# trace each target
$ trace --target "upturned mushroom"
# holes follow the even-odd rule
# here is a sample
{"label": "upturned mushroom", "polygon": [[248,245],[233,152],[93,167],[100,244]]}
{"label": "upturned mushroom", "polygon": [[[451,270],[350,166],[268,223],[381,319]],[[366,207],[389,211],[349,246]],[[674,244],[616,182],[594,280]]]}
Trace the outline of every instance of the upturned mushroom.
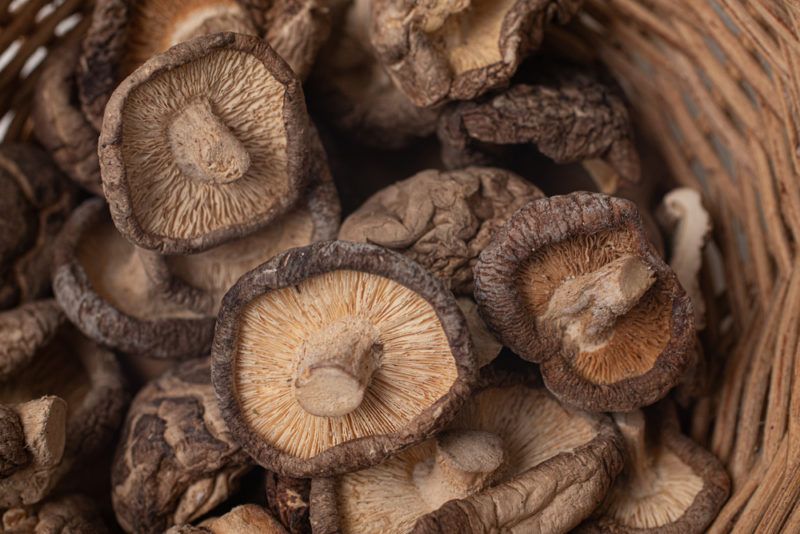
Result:
{"label": "upturned mushroom", "polygon": [[482,253],[475,267],[475,295],[482,317],[502,343],[527,360],[539,363],[545,384],[561,401],[592,411],[624,411],[655,403],[677,384],[689,364],[694,335],[692,304],[675,276],[646,239],[635,205],[628,201],[593,193],[575,193],[532,201],[515,213]]}
{"label": "upturned mushroom", "polygon": [[319,144],[306,111],[302,88],[289,67],[265,42],[255,37],[227,33],[203,37],[177,45],[147,61],[117,87],[107,105],[98,149],[104,191],[114,222],[121,233],[135,245],[168,254],[198,252],[262,229],[295,206],[321,165]]}
{"label": "upturned mushroom", "polygon": [[487,246],[495,231],[519,208],[531,200],[544,197],[542,192],[532,184],[513,173],[498,168],[470,167],[448,172],[426,170],[382,190],[374,195],[344,221],[339,233],[339,239],[351,241],[372,243],[398,251],[421,264],[441,279],[458,295],[468,295],[472,293],[473,278],[472,271],[479,253]]}
{"label": "upturned mushroom", "polygon": [[[25,366],[16,370],[10,378],[0,384],[0,494],[0,508],[25,506],[37,503],[46,497],[57,483],[104,447],[110,439],[122,417],[122,413],[127,400],[119,367],[113,354],[100,348],[84,338],[62,319],[49,319],[59,326],[49,333],[52,324],[42,328],[49,335],[34,335],[27,339],[25,349],[35,353]],[[31,332],[20,330],[16,335],[23,336]],[[41,313],[57,313],[51,310]]]}
{"label": "upturned mushroom", "polygon": [[266,500],[268,508],[287,530],[289,534],[309,534],[311,530],[309,519],[310,487],[310,480],[284,477],[271,472],[266,472]]}
{"label": "upturned mushroom", "polygon": [[78,62],[80,47],[79,42],[69,46],[55,48],[49,52],[36,87],[32,116],[35,136],[48,151],[61,171],[82,187],[95,194],[102,195],[102,190],[97,152],[98,132],[87,120],[77,102],[77,90],[75,82],[75,72]]}
{"label": "upturned mushroom", "polygon": [[0,520],[0,532],[11,534],[17,533],[90,534],[105,534],[109,532],[100,515],[94,503],[87,497],[77,494],[68,494],[44,502],[35,506],[10,508],[4,511]]}
{"label": "upturned mushroom", "polygon": [[635,534],[702,533],[713,520],[729,495],[730,481],[725,469],[716,457],[680,433],[677,417],[673,406],[667,401],[646,414],[641,411],[614,414],[614,418],[624,438],[628,453],[628,459],[625,469],[615,483],[604,504],[575,532],[586,533],[613,532],[623,534]]}
{"label": "upturned mushroom", "polygon": [[186,525],[174,527],[168,530],[166,534],[288,534],[280,523],[263,508],[254,504],[246,504],[234,508],[222,516],[208,519],[202,522],[197,526]]}
{"label": "upturned mushroom", "polygon": [[49,290],[53,241],[76,201],[75,190],[63,177],[45,152],[31,144],[2,144],[0,148],[0,309],[6,309],[45,296]]}
{"label": "upturned mushroom", "polygon": [[226,295],[218,319],[213,348],[212,378],[224,416],[234,436],[259,464],[282,475],[296,478],[331,475],[371,465],[410,445],[425,439],[448,421],[467,396],[476,377],[477,366],[465,320],[452,294],[424,268],[403,256],[374,245],[335,241],[289,250],[243,276]]}
{"label": "upturned mushroom", "polygon": [[589,70],[558,65],[558,68],[532,66],[537,75],[528,83],[518,83],[509,88],[476,101],[458,103],[445,111],[439,120],[438,136],[442,145],[442,159],[449,168],[458,168],[470,165],[491,164],[496,158],[489,150],[498,146],[532,144],[544,155],[558,163],[580,162],[593,179],[601,192],[608,194],[615,192],[619,184],[634,184],[640,179],[640,161],[633,142],[632,127],[625,101],[617,88],[603,82]]}
{"label": "upturned mushroom", "polygon": [[234,440],[221,416],[211,383],[208,357],[182,363],[141,389],[130,407],[112,467],[112,499],[117,519],[125,531],[140,533],[161,533],[172,525],[187,523],[203,515],[225,500],[236,490],[238,481],[252,466],[251,460]]}
{"label": "upturned mushroom", "polygon": [[312,480],[312,524],[315,533],[340,533],[525,532],[565,532],[580,523],[601,503],[623,463],[621,438],[607,416],[590,414],[562,407],[544,388],[522,375],[487,372],[488,379],[447,428],[435,438],[403,451],[380,465],[338,477]]}
{"label": "upturned mushroom", "polygon": [[79,90],[81,107],[91,123],[99,131],[102,125],[104,109],[117,84],[153,56],[161,53],[179,43],[204,35],[222,32],[233,32],[263,37],[302,79],[309,72],[318,50],[326,40],[330,30],[330,0],[174,0],[170,2],[151,0],[98,0],[95,4],[91,23],[83,42],[83,51],[76,76]]}
{"label": "upturned mushroom", "polygon": [[491,89],[506,85],[523,59],[542,42],[545,25],[554,20],[565,24],[582,4],[581,0],[445,0],[441,1],[389,0],[375,0],[373,4],[370,32],[372,42],[380,59],[397,86],[418,106],[430,106],[449,100],[467,100],[476,98]]}

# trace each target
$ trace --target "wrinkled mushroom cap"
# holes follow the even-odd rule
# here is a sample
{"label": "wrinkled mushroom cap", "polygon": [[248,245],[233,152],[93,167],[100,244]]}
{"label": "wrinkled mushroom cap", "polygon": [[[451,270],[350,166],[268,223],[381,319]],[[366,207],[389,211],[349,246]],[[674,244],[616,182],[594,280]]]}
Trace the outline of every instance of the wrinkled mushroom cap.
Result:
{"label": "wrinkled mushroom cap", "polygon": [[475,269],[476,286],[475,295],[482,317],[503,343],[525,359],[539,363],[547,387],[563,401],[593,411],[627,410],[657,402],[679,381],[688,364],[693,340],[693,321],[691,303],[672,272],[646,240],[637,211],[631,202],[598,194],[576,193],[533,201],[514,214],[481,255]]}
{"label": "wrinkled mushroom cap", "polygon": [[294,206],[308,180],[318,151],[305,149],[314,145],[316,132],[310,126],[300,84],[285,62],[264,42],[257,38],[227,33],[203,37],[176,46],[146,62],[117,87],[107,105],[99,147],[103,187],[114,221],[121,233],[138,246],[166,253],[198,252],[260,229]]}
{"label": "wrinkled mushroom cap", "polygon": [[[312,484],[312,525],[322,531],[361,532],[493,532],[516,528],[518,532],[564,531],[577,524],[601,502],[622,464],[621,441],[609,418],[566,409],[543,388],[522,380],[518,376],[504,382],[495,379],[472,397],[440,437],[410,448],[377,466],[331,479],[315,479]],[[465,447],[471,436],[493,436],[499,441],[503,460],[486,480],[483,486],[471,487],[466,494],[447,493],[456,483],[452,472],[440,471],[441,451],[446,449],[454,465],[467,469],[470,464],[485,464],[492,451],[487,442],[483,451],[470,453]],[[432,484],[446,490],[444,498],[430,499]],[[460,436],[462,443],[453,443],[455,436]]]}
{"label": "wrinkled mushroom cap", "polygon": [[426,438],[450,417],[467,395],[477,370],[465,321],[452,294],[420,266],[401,256],[376,246],[336,241],[290,250],[245,275],[226,295],[218,320],[213,350],[213,382],[222,404],[223,413],[237,439],[260,464],[283,475],[297,477],[338,473],[373,464],[407,445]]}
{"label": "wrinkled mushroom cap", "polygon": [[11,508],[3,512],[0,521],[0,528],[9,533],[26,532],[104,534],[108,531],[93,501],[83,495],[75,494],[68,494],[46,501],[38,506]]}
{"label": "wrinkled mushroom cap", "polygon": [[557,16],[561,22],[566,22],[580,6],[581,1],[565,0],[554,2],[519,0],[472,0],[414,1],[375,0],[372,12],[371,39],[378,55],[397,85],[419,106],[428,106],[452,99],[466,100],[474,98],[493,88],[506,84],[524,57],[542,41],[544,25]]}

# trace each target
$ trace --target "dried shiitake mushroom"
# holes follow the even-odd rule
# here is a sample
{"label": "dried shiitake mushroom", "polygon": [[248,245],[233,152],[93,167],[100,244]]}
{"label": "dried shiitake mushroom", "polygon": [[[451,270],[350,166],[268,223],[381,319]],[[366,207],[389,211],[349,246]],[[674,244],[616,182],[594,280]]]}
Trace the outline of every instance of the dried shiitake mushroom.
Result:
{"label": "dried shiitake mushroom", "polygon": [[0,383],[8,380],[31,363],[40,348],[49,342],[55,335],[65,319],[57,303],[51,299],[45,299],[26,303],[13,309],[0,312]]}
{"label": "dried shiitake mushroom", "polygon": [[195,526],[186,525],[174,527],[168,530],[166,534],[288,534],[284,527],[262,507],[252,504],[246,504],[234,508],[222,516],[208,519]]}
{"label": "dried shiitake mushroom", "polygon": [[675,276],[647,241],[635,206],[629,201],[592,193],[575,193],[532,201],[515,213],[482,253],[475,267],[475,296],[483,319],[500,340],[523,358],[539,363],[546,386],[562,401],[592,411],[624,411],[655,403],[677,384],[689,364],[694,335],[692,304]]}
{"label": "dried shiitake mushroom", "polygon": [[265,42],[255,37],[227,33],[203,37],[178,45],[150,59],[117,87],[108,103],[99,144],[99,153],[103,187],[116,226],[127,239],[141,247],[165,253],[198,252],[261,229],[292,208],[321,166],[319,150],[308,150],[319,144],[307,114],[302,89],[291,69]]}
{"label": "dried shiitake mushroom", "polygon": [[117,519],[126,532],[147,533],[160,533],[172,525],[187,523],[203,515],[228,498],[236,489],[239,478],[253,466],[250,459],[234,440],[221,416],[211,383],[208,357],[182,363],[140,390],[130,407],[112,469],[112,499]]}
{"label": "dried shiitake mushroom", "polygon": [[109,532],[100,515],[94,503],[87,497],[77,494],[69,494],[48,500],[36,506],[11,508],[3,512],[0,521],[0,532],[11,534],[35,533],[50,534],[104,534]]}
{"label": "dried shiitake mushroom", "polygon": [[100,348],[82,336],[62,319],[61,325],[54,334],[29,339],[28,343],[35,344],[35,355],[24,368],[20,369],[7,381],[0,383],[0,499],[0,508],[31,505],[44,499],[57,483],[104,447],[116,429],[127,400],[119,367],[113,354]]}
{"label": "dried shiitake mushroom", "polygon": [[489,330],[482,318],[480,317],[477,305],[473,299],[469,297],[458,297],[458,304],[465,317],[473,344],[473,349],[479,368],[483,368],[497,358],[503,347],[502,345]]}
{"label": "dried shiitake mushroom", "polygon": [[613,414],[625,440],[629,458],[625,469],[615,483],[603,506],[576,531],[581,533],[670,534],[688,534],[705,532],[727,498],[731,482],[724,468],[716,457],[680,433],[678,422],[673,406],[665,401],[645,417],[641,411]]}
{"label": "dried shiitake mushroom", "polygon": [[459,103],[446,110],[440,118],[438,133],[442,146],[442,159],[450,169],[479,164],[491,164],[493,159],[488,149],[495,145],[534,144],[543,155],[559,163],[580,162],[593,178],[601,192],[612,194],[620,183],[634,183],[640,180],[640,163],[633,141],[632,127],[626,105],[620,91],[609,85],[601,83],[590,71],[561,67],[541,74],[531,84],[516,84],[501,92],[476,101]]}
{"label": "dried shiitake mushroom", "polygon": [[327,476],[374,464],[406,446],[425,439],[450,418],[468,394],[476,376],[476,364],[465,319],[452,294],[424,268],[401,255],[373,245],[335,241],[289,250],[243,276],[225,297],[218,320],[213,347],[212,377],[224,416],[237,440],[261,465],[280,474],[294,477]]}
{"label": "dried shiitake mushroom", "polygon": [[311,105],[336,127],[350,133],[362,143],[384,149],[403,147],[416,138],[424,137],[435,132],[440,109],[417,107],[396,87],[375,55],[369,40],[368,29],[372,0],[354,0],[342,14],[328,45],[321,50],[319,59],[310,80]]}
{"label": "dried shiitake mushroom", "polygon": [[395,83],[417,106],[429,106],[448,100],[466,100],[475,98],[489,90],[507,84],[521,62],[542,40],[545,25],[555,19],[565,24],[583,2],[575,0],[374,0],[370,28],[371,40],[379,57]]}
{"label": "dried shiitake mushroom", "polygon": [[0,148],[0,309],[6,309],[44,296],[49,290],[53,242],[61,226],[67,217],[76,200],[74,187],[64,179],[45,152],[31,144],[2,144]]}
{"label": "dried shiitake mushroom", "polygon": [[333,478],[312,480],[311,514],[314,533],[503,532],[564,532],[577,525],[601,503],[623,463],[621,438],[608,417],[581,412],[563,407],[542,387],[516,376],[499,381],[495,375],[472,397],[447,429],[435,438],[408,449],[374,467]]}
{"label": "dried shiitake mushroom", "polygon": [[102,190],[97,152],[98,133],[88,121],[77,105],[77,91],[74,78],[80,50],[78,42],[70,46],[58,47],[49,52],[36,88],[33,111],[34,132],[37,138],[48,151],[59,168],[74,181],[92,193],[102,194]]}
{"label": "dried shiitake mushroom", "polygon": [[266,472],[266,499],[268,508],[280,521],[290,534],[306,534],[310,533],[309,509],[310,480],[284,477],[272,472]]}
{"label": "dried shiitake mushroom", "polygon": [[531,200],[544,197],[537,187],[511,172],[496,168],[472,167],[448,172],[426,170],[377,192],[343,222],[338,239],[372,243],[398,251],[418,262],[440,278],[457,294],[471,294],[473,281],[472,270],[479,253],[487,246],[495,231],[519,208]]}
{"label": "dried shiitake mushroom", "polygon": [[101,129],[105,107],[116,85],[154,55],[161,53],[177,44],[203,35],[229,31],[244,34],[264,36],[269,43],[300,77],[304,78],[310,69],[319,48],[326,40],[330,30],[329,0],[174,0],[167,2],[152,0],[98,0],[95,4],[91,25],[83,42],[83,51],[77,74],[77,79],[82,109],[97,130]]}

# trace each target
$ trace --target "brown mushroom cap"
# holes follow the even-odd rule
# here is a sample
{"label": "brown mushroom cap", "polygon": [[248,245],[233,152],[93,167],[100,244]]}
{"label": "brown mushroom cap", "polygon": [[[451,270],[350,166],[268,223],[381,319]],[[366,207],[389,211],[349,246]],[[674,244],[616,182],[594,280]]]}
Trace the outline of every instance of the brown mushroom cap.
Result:
{"label": "brown mushroom cap", "polygon": [[117,519],[125,531],[139,533],[162,532],[171,525],[189,522],[203,515],[228,498],[236,489],[240,477],[252,467],[250,459],[234,440],[221,416],[211,383],[208,357],[182,363],[140,390],[130,407],[112,469],[112,498]]}
{"label": "brown mushroom cap", "polygon": [[679,381],[689,363],[694,334],[691,303],[672,272],[647,241],[636,209],[631,202],[599,194],[576,193],[532,201],[514,214],[481,254],[475,268],[475,296],[483,319],[503,343],[525,359],[539,363],[546,386],[562,401],[592,411],[629,410],[658,401]]}
{"label": "brown mushroom cap", "polygon": [[75,72],[80,51],[79,43],[68,46],[58,47],[49,53],[36,87],[32,117],[36,137],[49,152],[60,169],[75,182],[94,194],[102,195],[102,189],[97,151],[98,131],[93,128],[77,105],[76,98]]}
{"label": "brown mushroom cap", "polygon": [[31,144],[2,144],[0,148],[0,309],[4,309],[42,297],[49,291],[53,241],[75,202],[75,190],[63,177],[44,151]]}
{"label": "brown mushroom cap", "polygon": [[317,143],[305,107],[301,85],[284,61],[259,38],[228,33],[211,35],[180,44],[146,62],[117,87],[107,105],[99,147],[103,186],[116,226],[133,244],[165,253],[199,252],[262,228],[293,207],[319,164],[317,150],[306,150]]}
{"label": "brown mushroom cap", "polygon": [[519,208],[531,200],[544,197],[539,189],[516,174],[497,168],[472,167],[448,172],[433,170],[423,171],[406,180],[394,184],[376,193],[343,222],[338,239],[377,244],[400,252],[421,264],[440,278],[457,294],[471,294],[473,281],[472,270],[479,254],[488,244],[497,229]]}
{"label": "brown mushroom cap", "polygon": [[616,422],[621,430],[629,452],[629,463],[616,482],[603,506],[576,531],[583,533],[615,532],[629,534],[655,534],[702,533],[714,519],[728,496],[730,480],[723,466],[715,456],[681,434],[674,408],[670,403],[664,402],[645,417],[641,411],[615,415]]}
{"label": "brown mushroom cap", "polygon": [[531,84],[516,84],[501,92],[476,101],[459,103],[444,112],[439,122],[438,135],[442,145],[442,158],[449,169],[478,164],[491,164],[492,159],[484,148],[488,145],[534,144],[540,152],[557,163],[581,162],[603,193],[612,194],[620,183],[637,183],[640,178],[640,163],[633,141],[632,126],[623,96],[617,88],[602,82],[591,71],[559,65],[555,70],[544,65]]}
{"label": "brown mushroom cap", "polygon": [[470,399],[447,430],[435,438],[408,449],[379,465],[332,479],[314,479],[312,483],[312,524],[316,532],[506,532],[563,532],[576,525],[591,513],[602,500],[622,465],[622,442],[609,418],[564,408],[543,388],[518,378],[491,381]]}
{"label": "brown mushroom cap", "polygon": [[0,383],[8,380],[27,366],[34,358],[38,350],[53,338],[64,321],[64,315],[55,300],[47,299],[26,303],[13,309],[0,312]]}
{"label": "brown mushroom cap", "polygon": [[33,504],[47,496],[50,491],[65,475],[95,454],[108,442],[122,417],[123,409],[127,401],[120,369],[113,354],[100,348],[82,336],[65,322],[54,335],[42,339],[32,360],[10,380],[0,385],[0,404],[8,406],[17,412],[25,434],[25,446],[30,451],[29,462],[9,475],[0,478],[0,508]]}
{"label": "brown mushroom cap", "polygon": [[94,503],[87,497],[77,494],[68,494],[44,502],[36,506],[11,508],[3,512],[0,521],[0,527],[3,532],[14,533],[33,532],[40,533],[59,533],[104,534],[109,532],[101,517]]}
{"label": "brown mushroom cap", "polygon": [[371,38],[377,53],[395,83],[417,106],[429,106],[448,100],[466,100],[475,98],[493,88],[505,85],[515,72],[520,62],[541,42],[545,25],[555,18],[564,23],[576,12],[581,3],[577,0],[458,0],[429,1],[401,0],[375,0],[372,11]]}
{"label": "brown mushroom cap", "polygon": [[212,377],[228,425],[246,450],[264,467],[286,476],[301,477],[339,473],[377,463],[396,451],[426,438],[449,419],[468,394],[477,371],[465,320],[452,294],[419,265],[395,253],[372,245],[335,241],[289,250],[243,276],[224,298],[214,339]]}
{"label": "brown mushroom cap", "polygon": [[222,516],[210,518],[202,522],[196,527],[185,525],[173,527],[166,532],[166,534],[287,534],[283,526],[262,507],[254,504],[246,504],[235,507]]}

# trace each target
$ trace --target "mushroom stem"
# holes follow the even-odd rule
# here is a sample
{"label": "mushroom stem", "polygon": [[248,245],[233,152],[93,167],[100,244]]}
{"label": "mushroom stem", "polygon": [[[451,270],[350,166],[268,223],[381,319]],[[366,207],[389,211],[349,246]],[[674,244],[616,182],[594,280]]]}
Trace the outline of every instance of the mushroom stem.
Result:
{"label": "mushroom stem", "polygon": [[136,247],[136,255],[143,268],[148,279],[152,284],[152,288],[159,297],[165,297],[177,304],[199,314],[213,315],[214,303],[213,298],[200,289],[192,286],[177,278],[170,270],[164,256],[154,251]]}
{"label": "mushroom stem", "polygon": [[432,461],[418,463],[414,469],[413,478],[418,491],[431,510],[437,509],[447,501],[466,497],[480,491],[491,483],[494,475],[498,473],[505,460],[505,454],[502,440],[497,434],[481,431],[457,430],[441,433],[436,440],[436,455]]}
{"label": "mushroom stem", "polygon": [[626,255],[612,261],[595,271],[565,281],[554,291],[542,320],[547,321],[563,329],[566,335],[584,349],[599,346],[605,343],[617,318],[624,315],[634,307],[655,281],[656,277],[651,268],[636,256]]}
{"label": "mushroom stem", "polygon": [[27,450],[33,453],[39,466],[44,467],[54,466],[61,461],[64,451],[66,436],[67,414],[67,403],[61,398],[54,396],[48,396],[23,403],[14,407],[23,428]]}
{"label": "mushroom stem", "polygon": [[312,335],[301,347],[295,379],[295,396],[300,405],[310,414],[322,417],[334,417],[346,415],[359,407],[373,374],[380,364],[383,349],[376,329],[369,321],[354,317],[346,317],[331,324]]}
{"label": "mushroom stem", "polygon": [[242,178],[249,168],[251,162],[249,154],[244,146],[213,111],[209,99],[199,96],[174,115],[168,127],[168,137],[171,149],[177,164],[183,174],[195,180],[220,184],[227,184]]}
{"label": "mushroom stem", "polygon": [[613,417],[624,439],[628,453],[629,461],[626,468],[630,477],[640,480],[646,480],[646,477],[652,476],[652,458],[647,449],[646,436],[646,421],[642,410],[634,410],[636,411],[621,413],[614,413]]}

